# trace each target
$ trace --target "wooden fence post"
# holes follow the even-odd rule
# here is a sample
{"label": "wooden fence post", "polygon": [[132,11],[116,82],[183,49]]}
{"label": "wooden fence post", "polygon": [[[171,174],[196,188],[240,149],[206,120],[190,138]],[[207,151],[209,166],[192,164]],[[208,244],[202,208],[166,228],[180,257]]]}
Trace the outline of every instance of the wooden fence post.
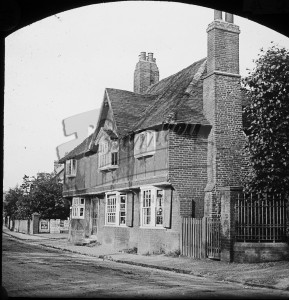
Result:
{"label": "wooden fence post", "polygon": [[207,219],[208,218],[204,217],[202,219],[202,252],[201,254],[202,258],[206,258],[207,254],[207,239],[206,235],[207,229]]}

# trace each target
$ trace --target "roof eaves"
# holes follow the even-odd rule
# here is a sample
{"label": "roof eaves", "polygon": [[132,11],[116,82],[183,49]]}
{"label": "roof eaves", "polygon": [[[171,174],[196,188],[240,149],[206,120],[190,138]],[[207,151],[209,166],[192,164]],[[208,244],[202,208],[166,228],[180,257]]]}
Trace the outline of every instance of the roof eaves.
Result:
{"label": "roof eaves", "polygon": [[83,155],[89,151],[88,147],[93,134],[91,134],[86,138],[79,144],[67,154],[57,162],[61,163],[65,163],[66,160],[70,159],[77,158]]}

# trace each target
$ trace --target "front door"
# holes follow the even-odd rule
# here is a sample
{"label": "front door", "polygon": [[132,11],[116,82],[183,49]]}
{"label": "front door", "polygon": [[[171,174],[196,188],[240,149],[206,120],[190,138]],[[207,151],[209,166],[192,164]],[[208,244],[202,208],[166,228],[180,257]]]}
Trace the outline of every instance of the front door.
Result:
{"label": "front door", "polygon": [[99,206],[99,202],[98,198],[92,198],[92,235],[96,235],[97,233],[98,216]]}

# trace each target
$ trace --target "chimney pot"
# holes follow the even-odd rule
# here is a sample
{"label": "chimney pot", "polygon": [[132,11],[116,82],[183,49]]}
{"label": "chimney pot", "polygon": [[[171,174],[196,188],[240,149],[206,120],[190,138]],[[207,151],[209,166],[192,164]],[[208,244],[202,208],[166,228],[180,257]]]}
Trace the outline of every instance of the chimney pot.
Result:
{"label": "chimney pot", "polygon": [[229,13],[225,13],[225,21],[229,23],[233,23],[233,14]]}
{"label": "chimney pot", "polygon": [[222,11],[216,10],[214,10],[214,20],[222,20]]}
{"label": "chimney pot", "polygon": [[141,52],[139,58],[141,59],[139,60],[144,60],[145,62],[146,58],[146,52]]}
{"label": "chimney pot", "polygon": [[148,53],[148,61],[153,62],[154,61],[153,58],[153,53]]}
{"label": "chimney pot", "polygon": [[153,53],[149,52],[148,52],[146,56],[146,52],[141,52],[139,56],[139,61],[136,65],[136,67],[134,73],[134,92],[136,93],[145,94],[146,90],[152,85],[158,82],[159,82],[159,71],[157,66],[155,62],[157,60],[153,57]]}

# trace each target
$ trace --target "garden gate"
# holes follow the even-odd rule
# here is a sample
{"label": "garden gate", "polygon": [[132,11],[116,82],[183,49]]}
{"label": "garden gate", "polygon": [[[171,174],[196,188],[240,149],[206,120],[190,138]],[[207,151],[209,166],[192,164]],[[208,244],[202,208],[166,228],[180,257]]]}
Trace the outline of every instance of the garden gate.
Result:
{"label": "garden gate", "polygon": [[182,232],[181,253],[182,255],[191,257],[196,258],[205,258],[220,259],[220,217],[216,216],[216,217],[205,218],[207,217],[200,218],[182,217]]}

